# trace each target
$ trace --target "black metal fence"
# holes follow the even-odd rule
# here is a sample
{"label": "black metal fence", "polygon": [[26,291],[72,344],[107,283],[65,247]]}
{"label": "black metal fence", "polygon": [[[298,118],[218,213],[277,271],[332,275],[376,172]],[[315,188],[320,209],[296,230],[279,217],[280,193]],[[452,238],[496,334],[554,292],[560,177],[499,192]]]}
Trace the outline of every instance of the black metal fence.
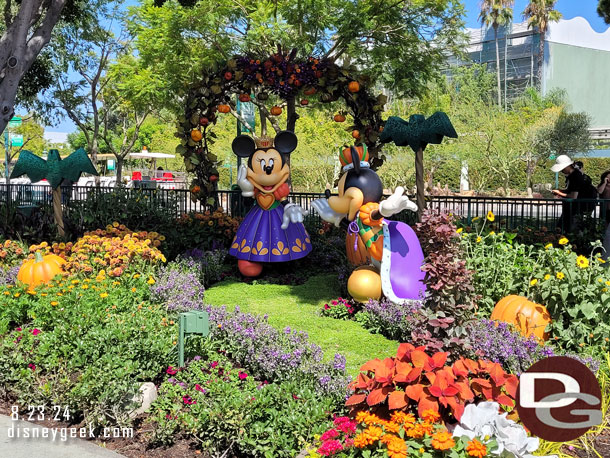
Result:
{"label": "black metal fence", "polygon": [[[550,229],[555,227],[562,213],[583,213],[583,205],[594,220],[605,221],[610,200],[583,200],[495,197],[435,196],[427,196],[427,205],[432,208],[458,214],[468,225],[476,218],[484,218],[489,211],[493,212],[498,229],[508,230],[523,226],[538,228],[546,227]],[[211,205],[193,200],[189,190],[169,189],[123,189],[118,192],[127,193],[129,198],[141,198],[167,203],[167,210],[175,212],[176,216],[186,213],[203,211],[213,207],[220,207],[228,214],[234,216],[244,216],[254,203],[254,198],[242,198],[240,190],[233,191],[221,190],[216,192]],[[52,192],[49,186],[22,184],[0,184],[0,205],[8,205],[16,207],[22,212],[29,212],[36,208],[50,207],[52,203]],[[117,192],[116,188],[108,187],[89,187],[67,186],[62,188],[62,202],[67,211],[77,202],[90,201],[95,202],[103,194]],[[324,193],[307,193],[293,192],[288,199],[309,210],[309,217],[314,224],[321,224],[319,217],[312,211],[311,202],[315,199],[324,198]],[[416,215],[411,212],[404,212],[392,218],[412,223]]]}

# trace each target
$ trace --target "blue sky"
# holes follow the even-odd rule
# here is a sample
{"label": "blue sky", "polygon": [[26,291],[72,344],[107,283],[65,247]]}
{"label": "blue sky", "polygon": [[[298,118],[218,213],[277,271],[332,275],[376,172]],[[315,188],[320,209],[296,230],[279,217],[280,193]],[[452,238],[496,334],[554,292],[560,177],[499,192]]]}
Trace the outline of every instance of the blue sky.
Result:
{"label": "blue sky", "polygon": [[[598,15],[596,10],[597,8],[598,0],[557,0],[556,8],[563,14],[565,19],[570,19],[577,16],[581,16],[587,19],[595,31],[599,32],[603,32],[609,28]],[[480,26],[478,19],[480,4],[480,0],[462,0],[466,8],[466,27],[476,28]],[[75,125],[67,118],[56,126],[46,128],[47,131],[61,132],[71,132],[75,130]],[[515,22],[520,22],[523,20],[521,14],[528,2],[527,0],[515,0],[514,16]],[[131,5],[138,4],[136,0],[128,0],[125,5]]]}

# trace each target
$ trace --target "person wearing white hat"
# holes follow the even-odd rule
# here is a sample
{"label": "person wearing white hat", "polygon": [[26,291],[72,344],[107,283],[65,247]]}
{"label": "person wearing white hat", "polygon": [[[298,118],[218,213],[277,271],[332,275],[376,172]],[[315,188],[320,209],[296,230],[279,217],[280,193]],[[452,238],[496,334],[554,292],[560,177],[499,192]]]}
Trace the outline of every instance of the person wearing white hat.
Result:
{"label": "person wearing white hat", "polygon": [[586,214],[590,215],[595,206],[588,202],[575,202],[572,200],[587,199],[597,199],[597,191],[590,181],[586,180],[585,176],[575,164],[569,156],[565,155],[559,155],[551,169],[555,173],[561,172],[566,178],[566,190],[552,190],[553,194],[564,199],[562,207],[562,214],[558,221],[558,226],[564,231],[568,232],[572,230],[573,220],[573,216]]}

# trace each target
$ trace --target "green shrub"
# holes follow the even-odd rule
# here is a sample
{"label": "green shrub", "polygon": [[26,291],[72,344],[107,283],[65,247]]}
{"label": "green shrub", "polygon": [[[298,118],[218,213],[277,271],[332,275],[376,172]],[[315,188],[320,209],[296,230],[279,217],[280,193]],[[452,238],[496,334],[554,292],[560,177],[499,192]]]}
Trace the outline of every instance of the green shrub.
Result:
{"label": "green shrub", "polygon": [[159,388],[160,395],[153,405],[150,420],[154,427],[154,443],[168,444],[181,437],[196,437],[204,450],[220,455],[230,449],[229,456],[294,457],[312,440],[315,434],[321,434],[329,425],[330,412],[337,406],[332,399],[321,396],[305,384],[297,380],[275,383],[255,379],[249,372],[234,365],[222,354],[209,350],[204,350],[203,357],[199,356],[181,371],[170,366],[167,370],[167,378]]}
{"label": "green shrub", "polygon": [[164,307],[148,303],[148,275],[137,278],[105,279],[99,282],[76,278],[60,279],[28,293],[25,287],[0,287],[3,305],[0,309],[0,392],[18,405],[57,405],[70,406],[71,414],[95,425],[124,424],[128,422],[129,401],[143,382],[154,380],[169,361],[169,350],[177,330]]}

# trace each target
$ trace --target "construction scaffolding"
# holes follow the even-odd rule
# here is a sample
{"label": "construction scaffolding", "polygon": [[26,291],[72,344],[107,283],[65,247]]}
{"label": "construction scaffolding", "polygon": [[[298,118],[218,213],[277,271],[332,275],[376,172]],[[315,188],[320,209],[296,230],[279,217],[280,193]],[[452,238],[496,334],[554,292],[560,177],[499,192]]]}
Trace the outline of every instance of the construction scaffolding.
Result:
{"label": "construction scaffolding", "polygon": [[[538,32],[527,27],[527,23],[523,22],[498,28],[498,41],[501,84],[503,104],[506,106],[513,99],[521,95],[529,87],[540,87],[538,67],[540,59],[540,36]],[[468,46],[466,50],[467,58],[462,58],[455,56],[450,56],[447,62],[449,67],[445,70],[445,74],[450,78],[452,73],[452,67],[470,65],[474,63],[481,64],[486,64],[489,71],[496,72],[496,50],[494,32],[493,28],[482,28],[480,29],[467,29],[470,37]]]}

